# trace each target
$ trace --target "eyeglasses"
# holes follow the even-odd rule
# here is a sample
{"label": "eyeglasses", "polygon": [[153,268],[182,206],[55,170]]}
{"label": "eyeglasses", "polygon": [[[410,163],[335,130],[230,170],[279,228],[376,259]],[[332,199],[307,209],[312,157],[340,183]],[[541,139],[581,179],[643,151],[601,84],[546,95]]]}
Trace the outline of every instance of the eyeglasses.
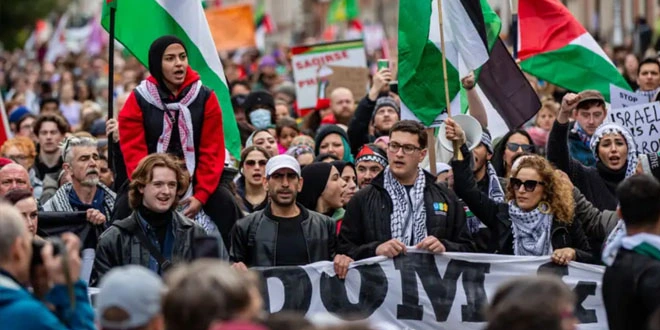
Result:
{"label": "eyeglasses", "polygon": [[536,189],[537,185],[545,185],[545,183],[534,180],[527,180],[523,182],[523,181],[517,178],[510,178],[510,183],[515,191],[519,190],[521,186],[524,186],[525,191],[528,192],[532,192]]}
{"label": "eyeglasses", "polygon": [[266,166],[267,162],[267,160],[258,160],[260,161],[252,160],[246,160],[245,163],[245,165],[252,167],[253,167],[257,164],[261,167],[262,167]]}
{"label": "eyeglasses", "polygon": [[515,152],[519,150],[519,148],[523,148],[521,149],[525,152],[530,152],[530,153],[534,151],[534,146],[529,144],[521,144],[509,142],[509,143],[506,144],[507,148],[508,149],[513,152]]}
{"label": "eyeglasses", "polygon": [[403,153],[406,154],[411,154],[416,151],[420,150],[422,149],[418,147],[410,144],[402,145],[398,143],[394,142],[390,142],[389,144],[388,142],[388,151],[393,152],[391,153],[396,153],[401,149],[403,149]]}

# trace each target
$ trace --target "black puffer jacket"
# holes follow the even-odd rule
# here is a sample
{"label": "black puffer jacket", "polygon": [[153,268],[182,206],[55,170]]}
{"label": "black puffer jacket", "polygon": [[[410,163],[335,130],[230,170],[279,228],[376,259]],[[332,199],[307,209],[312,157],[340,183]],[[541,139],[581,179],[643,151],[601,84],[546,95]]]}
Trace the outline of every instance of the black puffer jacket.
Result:
{"label": "black puffer jacket", "polygon": [[603,299],[608,319],[609,329],[614,330],[639,329],[647,329],[650,317],[660,306],[660,260],[621,248],[618,253],[612,266],[607,267],[603,279],[602,287]]}
{"label": "black puffer jacket", "polygon": [[[376,248],[381,244],[392,239],[390,217],[393,209],[392,200],[384,186],[384,176],[382,171],[377,177],[372,180],[371,184],[357,192],[347,205],[339,236],[339,253],[346,254],[356,260],[363,259],[375,256]],[[428,235],[437,237],[448,251],[461,252],[472,252],[476,250],[466,223],[465,212],[457,197],[445,186],[435,183],[435,178],[429,172],[424,172],[426,176],[426,185],[424,189],[424,200],[427,218],[426,226]],[[434,211],[434,206],[437,202],[447,204],[447,211]]]}
{"label": "black puffer jacket", "polygon": [[[267,267],[276,266],[278,222],[271,218],[271,208],[268,204],[263,210],[257,211],[238,221],[232,230],[230,256],[232,261],[245,263],[248,267]],[[320,261],[328,261],[334,258],[336,250],[336,224],[331,218],[316,212],[308,210],[298,203],[303,219],[301,224],[307,248],[308,264]]]}
{"label": "black puffer jacket", "polygon": [[[148,268],[151,254],[141,243],[138,237],[134,234],[136,230],[142,230],[139,223],[137,212],[133,212],[130,216],[124,219],[115,221],[99,238],[94,265],[94,269],[98,279],[114,267],[130,264],[137,264]],[[175,211],[172,219],[175,239],[173,245],[171,264],[183,261],[193,261],[193,244],[196,237],[204,237],[208,236],[203,228],[179,213]],[[228,255],[221,237],[217,235],[220,259],[228,260]]]}
{"label": "black puffer jacket", "polygon": [[[513,255],[513,239],[512,226],[509,214],[509,207],[507,203],[499,203],[491,200],[478,189],[468,160],[459,161],[453,160],[451,164],[454,174],[455,183],[454,188],[457,194],[468,206],[477,217],[491,230],[491,244],[500,247],[496,253]],[[584,233],[579,220],[574,218],[570,224],[563,222],[553,221],[551,229],[551,242],[553,249],[572,248],[576,250],[576,262],[593,262],[594,260],[587,237]],[[461,148],[464,153],[468,152],[465,145]]]}

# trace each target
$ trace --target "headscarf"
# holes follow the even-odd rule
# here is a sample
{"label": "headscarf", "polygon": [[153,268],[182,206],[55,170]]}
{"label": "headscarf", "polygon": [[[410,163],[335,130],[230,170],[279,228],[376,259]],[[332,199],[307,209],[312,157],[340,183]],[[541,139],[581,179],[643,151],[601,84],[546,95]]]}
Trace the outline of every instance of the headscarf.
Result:
{"label": "headscarf", "polygon": [[351,154],[351,150],[350,146],[348,142],[348,136],[346,131],[340,127],[336,125],[326,125],[321,128],[318,132],[315,138],[316,150],[316,155],[318,155],[321,143],[325,137],[331,134],[338,134],[341,138],[344,149],[344,155],[342,155],[341,160],[352,162],[354,161],[353,157]]}
{"label": "headscarf", "polygon": [[310,210],[316,211],[317,201],[325,189],[329,177],[333,167],[335,167],[330,163],[322,163],[318,162],[307,165],[301,170],[301,175],[304,181],[303,187],[301,191],[298,195],[297,200],[300,203],[306,208]]}
{"label": "headscarf", "polygon": [[175,36],[171,35],[167,35],[159,38],[154,41],[151,45],[149,49],[148,58],[149,72],[157,81],[159,86],[164,87],[164,76],[162,70],[162,58],[165,51],[170,45],[175,44],[180,44],[184,49],[187,52],[185,45],[182,40]]}
{"label": "headscarf", "polygon": [[637,149],[636,144],[631,134],[628,129],[620,125],[613,123],[604,123],[598,127],[591,138],[590,147],[595,158],[599,162],[601,161],[598,154],[598,146],[603,136],[610,134],[617,133],[624,137],[627,144],[628,150],[626,158],[627,160],[627,166],[625,174],[626,178],[635,174],[638,159],[637,154]]}

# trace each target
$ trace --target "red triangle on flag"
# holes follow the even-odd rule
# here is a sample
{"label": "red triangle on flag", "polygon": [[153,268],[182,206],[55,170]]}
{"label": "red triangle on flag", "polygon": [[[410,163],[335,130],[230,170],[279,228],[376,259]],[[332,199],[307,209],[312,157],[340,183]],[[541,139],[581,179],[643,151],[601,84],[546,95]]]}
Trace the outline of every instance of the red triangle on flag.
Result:
{"label": "red triangle on flag", "polygon": [[518,11],[520,42],[518,56],[522,61],[534,55],[559,49],[567,45],[581,35],[587,32],[585,28],[581,25],[564,5],[558,0],[521,0],[519,3],[519,13]]}

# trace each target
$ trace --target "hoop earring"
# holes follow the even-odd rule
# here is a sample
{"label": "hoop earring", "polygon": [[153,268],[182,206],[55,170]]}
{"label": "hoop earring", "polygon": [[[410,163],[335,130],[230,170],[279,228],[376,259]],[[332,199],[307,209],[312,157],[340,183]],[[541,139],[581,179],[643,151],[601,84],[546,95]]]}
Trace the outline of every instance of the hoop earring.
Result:
{"label": "hoop earring", "polygon": [[549,214],[551,212],[551,208],[549,203],[545,201],[540,201],[537,208],[541,213],[545,214]]}

